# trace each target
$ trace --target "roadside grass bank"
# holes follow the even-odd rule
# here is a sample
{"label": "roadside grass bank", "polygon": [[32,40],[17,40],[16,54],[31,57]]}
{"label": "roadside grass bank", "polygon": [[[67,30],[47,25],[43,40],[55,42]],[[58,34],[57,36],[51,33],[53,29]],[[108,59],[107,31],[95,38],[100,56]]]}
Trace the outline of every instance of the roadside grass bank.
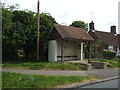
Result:
{"label": "roadside grass bank", "polygon": [[106,59],[91,59],[91,61],[100,62],[107,62],[108,63],[107,67],[116,68],[120,67],[120,60],[114,59],[110,60]]}
{"label": "roadside grass bank", "polygon": [[2,88],[53,88],[63,85],[71,84],[73,83],[84,82],[90,80],[95,80],[95,78],[90,76],[47,76],[43,75],[45,76],[41,75],[30,75],[17,73],[9,72],[2,72]]}
{"label": "roadside grass bank", "polygon": [[[17,63],[19,64],[12,63],[8,63],[2,64],[2,67],[5,68],[22,69],[26,69],[35,70],[72,70],[74,71],[77,70],[75,71],[80,70],[78,71],[86,70],[86,67],[83,65],[78,64],[80,63],[54,63],[42,62],[38,63],[34,62],[25,62],[27,63],[23,62],[25,63]],[[113,68],[119,68],[120,66],[120,60],[114,59],[110,60],[104,59],[90,59],[90,61],[101,62],[107,62],[108,63],[107,67],[110,68],[108,67]]]}
{"label": "roadside grass bank", "polygon": [[25,69],[38,70],[86,70],[85,66],[81,65],[77,63],[46,63],[42,62],[40,63],[31,62],[27,63],[15,64],[8,64],[10,63],[6,64],[2,64],[2,67],[16,68],[21,69]]}

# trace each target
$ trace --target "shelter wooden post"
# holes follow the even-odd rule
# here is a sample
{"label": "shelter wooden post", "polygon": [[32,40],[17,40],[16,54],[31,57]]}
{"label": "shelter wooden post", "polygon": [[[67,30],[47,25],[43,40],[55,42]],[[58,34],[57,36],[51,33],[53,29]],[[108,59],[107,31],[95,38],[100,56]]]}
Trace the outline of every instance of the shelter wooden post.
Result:
{"label": "shelter wooden post", "polygon": [[88,42],[88,63],[90,63],[90,42]]}
{"label": "shelter wooden post", "polygon": [[81,58],[80,56],[82,62],[83,58],[83,42],[81,42],[81,47],[80,51],[81,49],[80,53],[81,55],[80,54]]}
{"label": "shelter wooden post", "polygon": [[63,61],[64,58],[64,52],[63,54],[64,48],[64,40],[62,38],[61,43],[61,61],[63,64],[64,60]]}

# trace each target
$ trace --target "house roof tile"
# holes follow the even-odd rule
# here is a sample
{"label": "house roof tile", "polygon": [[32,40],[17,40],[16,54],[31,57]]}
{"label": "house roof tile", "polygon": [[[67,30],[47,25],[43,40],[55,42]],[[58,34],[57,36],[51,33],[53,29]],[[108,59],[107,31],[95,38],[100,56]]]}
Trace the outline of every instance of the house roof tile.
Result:
{"label": "house roof tile", "polygon": [[118,35],[116,34],[111,33],[107,32],[99,31],[95,30],[94,33],[97,37],[103,41],[106,45],[109,45],[118,46]]}

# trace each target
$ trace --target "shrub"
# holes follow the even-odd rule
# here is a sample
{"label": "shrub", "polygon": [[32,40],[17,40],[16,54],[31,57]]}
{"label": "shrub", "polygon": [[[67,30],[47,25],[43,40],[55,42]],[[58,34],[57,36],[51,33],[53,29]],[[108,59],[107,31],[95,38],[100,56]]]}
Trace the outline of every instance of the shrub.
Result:
{"label": "shrub", "polygon": [[107,51],[103,51],[103,55],[105,59],[109,59],[110,60],[114,58],[115,58],[116,54],[115,52]]}

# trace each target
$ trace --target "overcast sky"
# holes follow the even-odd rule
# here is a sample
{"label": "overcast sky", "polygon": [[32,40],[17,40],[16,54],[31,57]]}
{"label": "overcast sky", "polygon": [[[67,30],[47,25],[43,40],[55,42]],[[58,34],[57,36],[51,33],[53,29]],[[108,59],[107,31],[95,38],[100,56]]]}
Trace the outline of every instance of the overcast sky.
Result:
{"label": "overcast sky", "polygon": [[[118,29],[118,3],[120,0],[40,0],[40,12],[47,12],[51,13],[51,14],[56,20],[59,24],[63,24],[68,25],[72,23],[72,21],[79,20],[85,21],[87,23],[91,22],[91,20],[93,20],[95,24],[95,28],[96,30],[105,31],[109,32],[110,30],[110,26],[115,25],[116,25]],[[37,4],[37,0],[2,0],[0,1],[5,1],[7,5],[11,5],[18,4],[20,5],[20,9],[25,10],[23,9],[27,9],[36,12],[37,10],[36,6]],[[92,15],[92,19],[91,16],[91,12],[95,12]]]}

